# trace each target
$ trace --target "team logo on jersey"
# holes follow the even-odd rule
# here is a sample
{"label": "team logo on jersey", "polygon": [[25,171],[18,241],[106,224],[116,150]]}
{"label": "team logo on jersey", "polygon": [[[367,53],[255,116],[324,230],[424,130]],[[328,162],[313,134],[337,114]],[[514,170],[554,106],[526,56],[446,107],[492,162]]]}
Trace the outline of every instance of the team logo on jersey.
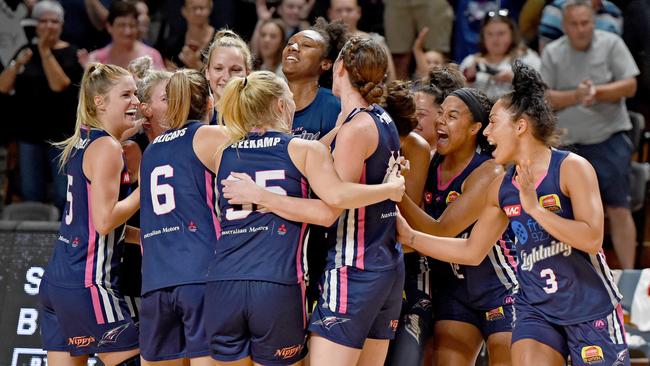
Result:
{"label": "team logo on jersey", "polygon": [[528,239],[528,232],[524,225],[521,223],[517,221],[512,221],[511,223],[511,227],[516,236],[518,240],[522,245],[526,244],[526,243]]}
{"label": "team logo on jersey", "polygon": [[613,364],[611,365],[614,366],[623,366],[627,363],[626,362],[628,351],[627,349],[624,349],[617,354],[617,358]]}
{"label": "team logo on jersey", "polygon": [[322,326],[329,330],[335,325],[344,323],[350,320],[349,318],[341,318],[334,316],[329,316],[319,320],[315,321],[312,325]]}
{"label": "team logo on jersey", "polygon": [[549,195],[545,195],[539,198],[540,205],[544,208],[552,212],[557,213],[561,212],[561,205],[559,197],[557,194],[551,194]]}
{"label": "team logo on jersey", "polygon": [[502,306],[499,307],[485,312],[486,320],[489,321],[494,321],[498,320],[503,319],[505,318],[505,314]]}
{"label": "team logo on jersey", "polygon": [[294,357],[300,353],[304,347],[302,344],[299,344],[287,347],[286,347],[279,349],[277,349],[274,355],[276,357],[284,359],[289,359]]}
{"label": "team logo on jersey", "polygon": [[389,324],[389,328],[394,332],[396,331],[399,323],[399,320],[397,319],[393,319],[395,320],[390,320]]}
{"label": "team logo on jersey", "polygon": [[605,320],[603,319],[598,319],[593,322],[593,327],[597,330],[601,330],[605,328],[606,324]]}
{"label": "team logo on jersey", "polygon": [[278,235],[284,236],[287,232],[286,226],[283,224],[281,224],[277,231]]}
{"label": "team logo on jersey", "polygon": [[122,173],[121,182],[121,184],[130,184],[131,182],[129,173],[126,171]]}
{"label": "team logo on jersey", "polygon": [[78,247],[80,241],[78,237],[74,237],[76,238],[72,241],[72,247],[76,248],[77,247]]}
{"label": "team logo on jersey", "polygon": [[508,295],[504,298],[503,304],[508,305],[514,304],[514,298],[512,296]]}
{"label": "team logo on jersey", "polygon": [[513,205],[505,206],[503,209],[507,216],[510,217],[520,216],[522,210],[521,205],[517,204],[519,205]]}
{"label": "team logo on jersey", "polygon": [[116,343],[119,336],[128,328],[129,324],[130,323],[127,323],[112,329],[104,333],[98,345],[99,346],[101,346],[107,344]]}
{"label": "team logo on jersey", "polygon": [[94,337],[90,336],[77,336],[69,338],[68,339],[68,345],[71,345],[76,347],[79,348],[87,347],[88,346],[92,343],[96,341]]}
{"label": "team logo on jersey", "polygon": [[460,195],[461,194],[455,191],[452,191],[448,193],[448,194],[445,201],[447,205],[451,203],[457,199]]}
{"label": "team logo on jersey", "polygon": [[586,346],[582,348],[581,353],[582,358],[584,362],[588,364],[599,363],[604,361],[604,355],[601,347],[593,345],[594,346]]}
{"label": "team logo on jersey", "polygon": [[424,195],[424,199],[427,204],[430,204],[432,202],[433,198],[433,196],[431,192],[425,192]]}
{"label": "team logo on jersey", "polygon": [[192,221],[190,221],[188,225],[188,230],[191,232],[196,232],[197,230],[198,229],[196,224]]}

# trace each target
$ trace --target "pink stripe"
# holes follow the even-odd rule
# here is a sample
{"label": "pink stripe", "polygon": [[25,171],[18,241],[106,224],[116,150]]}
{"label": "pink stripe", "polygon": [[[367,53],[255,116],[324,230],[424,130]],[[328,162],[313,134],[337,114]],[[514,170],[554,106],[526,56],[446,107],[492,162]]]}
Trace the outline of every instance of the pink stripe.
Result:
{"label": "pink stripe", "polygon": [[96,243],[96,233],[92,219],[91,194],[91,185],[87,182],[87,195],[88,229],[88,240],[87,255],[85,273],[85,279],[84,281],[85,287],[90,287],[93,283],[93,266],[95,257]]}
{"label": "pink stripe", "polygon": [[620,330],[622,334],[623,339],[627,344],[627,339],[624,327],[624,320],[622,308],[621,304],[620,303],[615,307],[616,314],[618,318],[620,326]]}
{"label": "pink stripe", "polygon": [[[307,224],[303,223],[301,227],[298,246],[296,254],[296,261],[297,279],[298,283],[302,283],[304,280],[304,270],[302,264],[302,256],[304,236],[307,228]],[[307,182],[303,176],[301,179],[301,186],[302,198],[308,198],[308,187]]]}
{"label": "pink stripe", "polygon": [[499,244],[504,251],[504,255],[505,255],[508,261],[508,262],[512,267],[515,272],[517,271],[517,265],[514,256],[510,253],[510,249],[507,246],[505,241],[501,238],[498,240]]}
{"label": "pink stripe", "polygon": [[437,182],[438,190],[446,190],[453,181],[465,170],[467,166],[466,166],[461,170],[454,176],[445,184],[444,185],[441,181],[442,172],[441,169],[441,165],[438,165],[437,170]]}
{"label": "pink stripe", "polygon": [[97,324],[103,324],[105,323],[102,312],[101,306],[99,301],[99,297],[98,293],[97,288],[94,284],[90,288],[93,307],[94,312]]}
{"label": "pink stripe", "polygon": [[214,187],[212,183],[212,176],[210,172],[206,170],[205,173],[205,178],[206,198],[209,209],[210,207],[211,214],[217,240],[221,235],[221,231],[220,224],[216,216],[214,206]]}
{"label": "pink stripe", "polygon": [[338,313],[345,314],[347,310],[348,296],[347,297],[348,292],[347,269],[347,267],[341,267],[339,270],[340,275],[339,279],[340,289],[339,293],[340,293]]}
{"label": "pink stripe", "polygon": [[[364,242],[365,234],[365,207],[363,207],[358,209],[357,228],[357,239],[356,262],[356,268],[363,270],[364,268],[364,260],[365,240]],[[364,164],[360,181],[361,185],[366,183],[366,164]]]}

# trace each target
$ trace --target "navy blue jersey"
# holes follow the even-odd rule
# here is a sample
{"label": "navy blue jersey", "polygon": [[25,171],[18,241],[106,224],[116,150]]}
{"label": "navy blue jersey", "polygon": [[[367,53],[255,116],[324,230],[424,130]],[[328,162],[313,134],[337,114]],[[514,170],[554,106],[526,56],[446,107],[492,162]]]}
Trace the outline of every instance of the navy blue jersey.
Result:
{"label": "navy blue jersey", "polygon": [[[510,295],[517,283],[515,275],[516,266],[514,259],[509,252],[509,247],[505,240],[499,240],[484,259],[478,266],[468,266],[434,261],[431,277],[433,285],[449,293],[460,301],[482,310],[489,310],[508,302],[512,299]],[[445,157],[436,157],[430,165],[427,180],[425,186],[423,203],[426,212],[435,219],[439,218],[450,204],[462,194],[462,184],[472,172],[490,158],[488,154],[475,153],[468,165],[457,175],[448,182],[442,183],[441,178],[441,163]],[[473,223],[456,237],[467,238],[471,231]]]}
{"label": "navy blue jersey", "polygon": [[[111,135],[102,130],[82,128],[80,140],[73,149],[65,166],[65,172],[68,181],[67,192],[67,199],[61,224],[52,257],[49,262],[44,275],[48,282],[63,287],[76,288],[91,287],[96,284],[102,289],[101,294],[93,291],[93,299],[99,301],[99,295],[106,302],[109,297],[106,291],[117,291],[123,250],[124,224],[120,225],[105,235],[100,235],[96,230],[92,220],[90,198],[92,187],[90,180],[86,177],[83,171],[83,161],[85,152],[92,143],[99,138]],[[120,175],[120,187],[118,201],[128,196],[130,188],[130,180],[125,164]]]}
{"label": "navy blue jersey", "polygon": [[[549,321],[561,325],[575,324],[607,316],[612,312],[622,297],[617,288],[601,251],[597,254],[589,254],[571,247],[553,237],[529,215],[521,207],[518,188],[514,179],[515,170],[513,166],[506,172],[499,190],[499,205],[510,219],[510,227],[516,236],[515,243],[519,266],[518,277],[520,288],[516,298],[516,303],[523,302],[534,307],[538,311]],[[560,168],[563,161],[570,153],[553,149],[548,171],[536,188],[540,204],[545,208],[567,219],[573,219],[571,200],[562,193],[560,186]]]}
{"label": "navy blue jersey", "polygon": [[142,158],[140,179],[141,183],[141,206],[140,211],[141,239],[143,251],[142,272],[142,293],[166,287],[205,282],[209,261],[213,254],[217,238],[218,224],[214,207],[214,175],[197,157],[193,148],[193,139],[198,129],[204,126],[200,121],[190,121],[181,128],[170,130],[155,138],[145,151]]}
{"label": "navy blue jersey", "polygon": [[337,97],[333,95],[331,90],[326,88],[320,87],[315,98],[308,106],[301,110],[295,112],[292,127],[292,134],[296,137],[311,140],[318,140],[329,132],[335,127],[336,121],[341,109],[340,101]]}
{"label": "navy blue jersey", "polygon": [[[286,220],[272,213],[264,213],[257,211],[253,205],[230,205],[226,199],[219,195],[218,200],[218,210],[221,226],[221,231],[208,275],[209,281],[224,280],[258,280],[286,284],[302,283],[304,279],[303,246],[306,224]],[[259,185],[274,193],[295,197],[307,197],[307,181],[291,161],[287,149],[292,136],[276,131],[268,131],[264,134],[252,133],[245,139],[226,148],[223,152],[217,176],[217,192],[222,192],[221,180],[229,178],[232,172],[247,173]]]}
{"label": "navy blue jersey", "polygon": [[[375,204],[361,208],[344,210],[342,214],[334,225],[328,229],[328,248],[326,270],[348,266],[371,271],[381,271],[394,268],[402,259],[402,246],[396,241],[395,228],[395,220],[397,213],[395,202],[386,200]],[[398,159],[400,151],[400,142],[396,127],[391,117],[379,106],[374,104],[365,109],[356,109],[351,112],[344,123],[348,123],[357,113],[367,112],[372,118],[377,128],[379,140],[375,152],[365,160],[359,184],[379,184],[383,182]]]}

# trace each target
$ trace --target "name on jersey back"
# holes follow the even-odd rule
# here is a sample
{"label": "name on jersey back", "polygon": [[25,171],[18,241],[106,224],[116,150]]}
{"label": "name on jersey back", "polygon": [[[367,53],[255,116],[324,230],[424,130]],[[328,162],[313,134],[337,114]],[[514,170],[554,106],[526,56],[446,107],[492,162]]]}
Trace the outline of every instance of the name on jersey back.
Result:
{"label": "name on jersey back", "polygon": [[231,148],[247,149],[256,148],[263,148],[276,146],[281,140],[279,137],[266,137],[255,140],[243,140],[231,145]]}
{"label": "name on jersey back", "polygon": [[182,128],[184,129],[174,131],[167,133],[166,133],[155,138],[152,143],[153,144],[172,141],[172,140],[176,139],[185,135],[187,128]]}

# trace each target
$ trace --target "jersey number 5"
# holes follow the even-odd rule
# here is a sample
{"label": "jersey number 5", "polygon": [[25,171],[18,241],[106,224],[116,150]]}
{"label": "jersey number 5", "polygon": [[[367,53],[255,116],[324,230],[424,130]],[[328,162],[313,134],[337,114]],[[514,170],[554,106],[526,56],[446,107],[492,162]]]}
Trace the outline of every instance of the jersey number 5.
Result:
{"label": "jersey number 5", "polygon": [[[280,195],[287,195],[286,191],[279,186],[267,186],[267,181],[272,180],[285,180],[285,174],[284,170],[269,170],[267,171],[261,171],[255,172],[255,183],[259,186],[264,188],[267,190]],[[226,211],[226,220],[237,220],[246,218],[253,212],[253,205],[251,204],[242,205],[242,210],[236,210],[233,208],[228,208]],[[227,179],[232,180],[237,179],[229,175]]]}
{"label": "jersey number 5", "polygon": [[68,204],[68,210],[66,213],[65,217],[65,221],[66,225],[70,225],[73,219],[73,196],[71,190],[73,182],[73,176],[69,175],[67,175],[67,188],[66,197]]}
{"label": "jersey number 5", "polygon": [[540,276],[543,278],[547,278],[546,281],[546,286],[542,289],[548,294],[552,294],[558,291],[558,285],[554,271],[550,268],[546,268],[540,271]]}
{"label": "jersey number 5", "polygon": [[[171,212],[175,207],[174,188],[169,184],[158,184],[158,178],[160,177],[169,178],[174,176],[173,167],[169,165],[164,165],[162,166],[158,166],[151,171],[150,180],[150,187],[151,199],[154,213],[161,215]],[[164,199],[164,203],[159,199],[162,195]]]}

